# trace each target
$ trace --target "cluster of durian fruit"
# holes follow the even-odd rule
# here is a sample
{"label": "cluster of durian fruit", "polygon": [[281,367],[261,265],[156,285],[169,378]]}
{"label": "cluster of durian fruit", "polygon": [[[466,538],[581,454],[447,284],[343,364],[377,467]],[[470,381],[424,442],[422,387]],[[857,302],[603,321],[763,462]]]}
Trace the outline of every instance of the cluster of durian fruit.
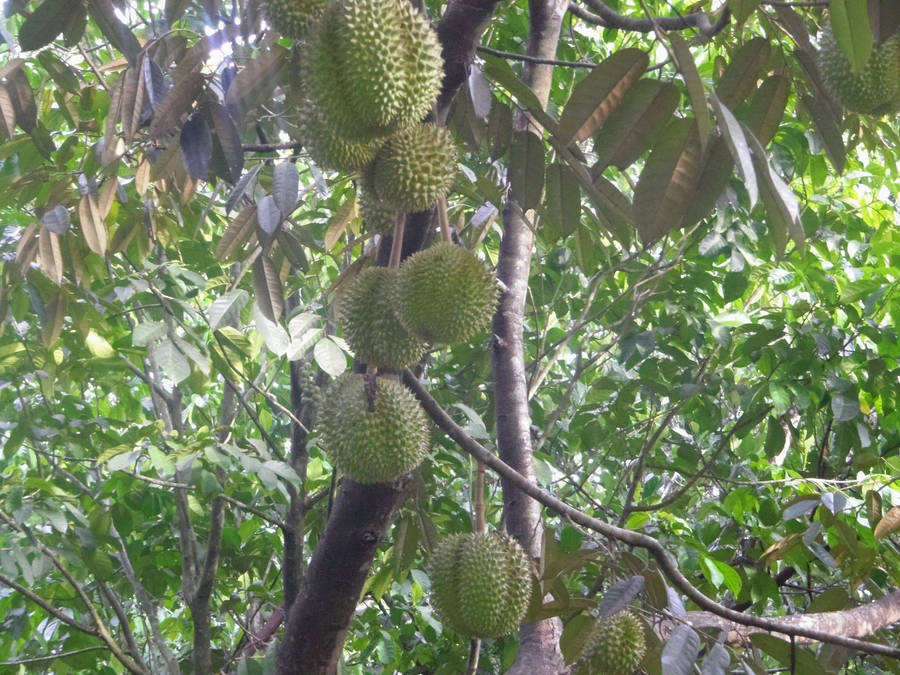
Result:
{"label": "cluster of durian fruit", "polygon": [[[443,66],[437,39],[426,18],[407,0],[267,0],[267,15],[275,29],[301,44],[301,134],[305,147],[316,162],[324,167],[360,175],[360,201],[367,226],[385,230],[394,224],[396,214],[429,209],[448,192],[456,175],[456,150],[449,133],[443,127],[421,121],[431,109],[440,90]],[[469,250],[442,241],[410,257],[398,268],[371,267],[360,273],[342,303],[341,318],[348,343],[361,361],[376,368],[399,370],[419,361],[430,344],[442,346],[466,341],[489,325],[497,300],[497,286],[491,270]],[[323,445],[336,467],[349,478],[364,483],[390,482],[416,468],[428,453],[427,419],[415,398],[403,385],[389,378],[349,373],[338,377],[323,394],[318,424]],[[429,560],[434,602],[445,622],[460,633],[477,638],[499,637],[515,630],[525,616],[532,591],[532,565],[519,543],[501,532],[450,535],[436,546]],[[591,644],[615,650],[604,642],[599,623]]]}
{"label": "cluster of durian fruit", "polygon": [[447,193],[456,176],[456,149],[449,132],[443,127],[422,121],[432,109],[440,90],[444,68],[438,39],[427,18],[407,0],[268,0],[267,15],[275,28],[298,43],[300,58],[300,138],[312,158],[323,167],[359,175],[364,219],[382,230],[393,223],[393,213],[426,210]]}
{"label": "cluster of durian fruit", "polygon": [[849,61],[839,47],[830,24],[824,29],[820,42],[819,63],[825,85],[833,96],[847,109],[860,114],[878,116],[897,112],[900,108],[900,34],[894,34],[880,45],[874,47],[864,68],[858,73],[854,71]]}

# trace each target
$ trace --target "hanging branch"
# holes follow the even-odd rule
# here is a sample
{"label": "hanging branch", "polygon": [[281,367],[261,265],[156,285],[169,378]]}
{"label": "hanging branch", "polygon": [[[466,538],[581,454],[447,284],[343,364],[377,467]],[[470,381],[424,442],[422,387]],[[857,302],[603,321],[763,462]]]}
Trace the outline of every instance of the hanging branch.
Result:
{"label": "hanging branch", "polygon": [[[701,608],[716,616],[742,626],[751,626],[765,631],[813,641],[838,645],[866,653],[900,658],[900,648],[870,642],[817,629],[810,626],[810,617],[818,615],[795,615],[775,620],[744,614],[724,606],[703,594],[684,576],[670,552],[654,538],[642,533],[621,528],[593,517],[567,504],[530,481],[470,437],[431,396],[418,379],[406,369],[403,373],[403,381],[416,396],[433,421],[466,452],[489,467],[520,490],[556,513],[588,529],[631,546],[645,549],[657,562],[660,569],[673,585]],[[855,633],[861,637],[900,619],[900,591],[896,591],[863,608],[856,608],[857,614],[864,608],[873,615],[858,623],[867,632]],[[834,612],[820,614],[825,622]]]}
{"label": "hanging branch", "polygon": [[[593,11],[589,11],[574,2],[570,2],[568,11],[589,23],[607,28],[619,29],[634,32],[648,33],[657,29],[668,30],[683,30],[694,27],[704,37],[711,38],[723,30],[729,24],[731,13],[725,4],[714,12],[696,12],[676,17],[645,18],[641,19],[628,17],[617,12],[600,0],[584,0]],[[718,19],[714,22],[710,19],[718,14]]]}

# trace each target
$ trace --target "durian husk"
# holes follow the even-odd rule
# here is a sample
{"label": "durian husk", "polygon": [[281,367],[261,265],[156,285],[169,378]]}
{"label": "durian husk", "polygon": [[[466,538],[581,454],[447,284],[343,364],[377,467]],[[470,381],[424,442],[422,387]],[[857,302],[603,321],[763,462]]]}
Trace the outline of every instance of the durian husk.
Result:
{"label": "durian husk", "polygon": [[360,483],[390,482],[415,469],[426,456],[428,447],[428,429],[425,415],[414,396],[398,382],[382,377],[375,378],[374,393],[363,375],[346,373],[334,380],[325,393],[325,404],[320,408],[319,427],[322,447],[333,464],[348,477]]}
{"label": "durian husk", "polygon": [[392,135],[380,149],[376,155],[371,168],[373,189],[379,200],[399,211],[410,212],[426,210],[435,204],[439,198],[444,197],[452,186],[457,172],[457,152],[448,129],[429,123],[421,123],[401,130]]}
{"label": "durian husk", "polygon": [[880,45],[874,47],[866,65],[860,73],[854,73],[851,65],[837,43],[829,23],[823,32],[820,44],[819,64],[826,87],[848,110],[862,114],[879,116],[900,110],[900,35],[894,35]]}
{"label": "durian husk", "polygon": [[464,635],[481,638],[494,638],[513,632],[522,620],[528,607],[532,587],[531,566],[523,549],[514,539],[503,533],[464,533],[452,535],[439,542],[429,560],[429,574],[433,601],[443,622]]}
{"label": "durian husk", "polygon": [[434,345],[444,345],[464,342],[483,330],[490,324],[497,303],[498,289],[494,275],[488,267],[469,250],[446,242],[440,242],[411,256],[400,266],[400,277],[396,287],[397,293],[398,314],[401,321],[409,332]]}
{"label": "durian husk", "polygon": [[366,364],[395,369],[400,369],[416,363],[426,351],[425,343],[408,332],[400,322],[395,312],[394,290],[399,274],[399,270],[383,267],[371,267],[362,271],[356,278],[347,294],[342,300],[340,313],[345,337],[357,358]]}
{"label": "durian husk", "polygon": [[304,40],[310,28],[323,14],[327,3],[326,0],[265,0],[264,4],[265,14],[267,19],[279,33],[294,40]]}
{"label": "durian husk", "polygon": [[443,62],[437,37],[426,17],[405,0],[336,0],[331,2],[307,41],[301,74],[309,97],[333,127],[335,135],[362,142],[384,137],[399,129],[419,121],[432,107],[439,93],[443,70]]}
{"label": "durian husk", "polygon": [[608,617],[599,619],[585,645],[577,673],[581,675],[631,675],[642,661],[646,648],[643,626],[640,621],[631,611],[625,610]]}

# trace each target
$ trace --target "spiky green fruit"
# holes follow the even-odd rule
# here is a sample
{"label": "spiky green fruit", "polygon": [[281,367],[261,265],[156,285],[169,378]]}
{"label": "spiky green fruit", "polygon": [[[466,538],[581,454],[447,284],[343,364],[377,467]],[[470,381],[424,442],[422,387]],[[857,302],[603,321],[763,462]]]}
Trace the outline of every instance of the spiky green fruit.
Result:
{"label": "spiky green fruit", "polygon": [[601,673],[605,675],[631,675],[643,658],[646,648],[643,628],[640,622],[634,614],[627,610],[615,614],[610,617],[599,619],[584,647],[582,660],[578,672],[584,675],[591,675]]}
{"label": "spiky green fruit", "polygon": [[265,5],[266,17],[279,33],[295,40],[301,40],[305,38],[310,28],[323,14],[326,6],[326,0],[266,0]]}
{"label": "spiky green fruit", "polygon": [[378,198],[374,190],[371,164],[361,171],[357,194],[360,212],[367,232],[372,233],[384,233],[392,231],[396,223],[396,218],[400,212]]}
{"label": "spiky green fruit", "polygon": [[831,92],[847,109],[861,114],[882,115],[900,109],[900,36],[894,35],[882,44],[874,47],[867,63],[861,72],[854,73],[850,63],[838,45],[830,25],[823,32],[820,48],[820,66],[825,84]]}
{"label": "spiky green fruit", "polygon": [[299,127],[301,139],[304,147],[316,163],[323,167],[349,173],[358,169],[371,162],[382,143],[382,139],[359,140],[345,134],[339,133],[327,119],[324,114],[310,99],[301,99]]}
{"label": "spiky green fruit", "polygon": [[363,140],[385,135],[419,120],[430,110],[440,90],[443,63],[436,35],[425,17],[406,0],[336,0],[329,4],[322,18],[308,40],[302,74],[310,96],[339,133]]}
{"label": "spiky green fruit", "polygon": [[376,155],[371,169],[374,191],[378,198],[398,210],[408,212],[425,210],[433,206],[438,199],[446,195],[453,183],[457,172],[457,152],[450,133],[445,128],[429,123],[413,125],[397,132],[390,137]]}
{"label": "spiky green fruit", "polygon": [[435,547],[429,562],[429,573],[434,603],[444,622],[460,633],[473,637],[488,638],[498,637],[514,631],[522,620],[527,609],[531,592],[531,567],[523,549],[514,539],[504,534],[465,533],[453,535],[443,540]]}
{"label": "spiky green fruit", "polygon": [[370,365],[400,369],[415,363],[420,359],[426,348],[425,343],[408,332],[403,326],[395,313],[394,290],[399,274],[399,270],[383,267],[370,267],[359,274],[341,304],[341,316],[345,337],[359,360]]}
{"label": "spiky green fruit", "polygon": [[427,456],[428,432],[425,416],[415,397],[398,382],[382,378],[346,373],[334,381],[327,389],[319,420],[322,446],[334,465],[349,478],[362,483],[390,482],[414,469]]}
{"label": "spiky green fruit", "polygon": [[433,344],[452,344],[466,341],[489,325],[497,302],[497,285],[492,271],[469,250],[444,242],[440,242],[410,257],[401,265],[399,281],[397,285],[398,315],[408,331]]}

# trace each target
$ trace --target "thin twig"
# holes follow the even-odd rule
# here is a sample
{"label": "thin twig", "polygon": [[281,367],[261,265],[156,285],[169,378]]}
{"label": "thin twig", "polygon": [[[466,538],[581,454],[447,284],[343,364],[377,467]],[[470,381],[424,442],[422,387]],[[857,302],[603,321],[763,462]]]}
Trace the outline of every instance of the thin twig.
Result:
{"label": "thin twig", "polygon": [[501,57],[512,60],[534,63],[566,67],[585,68],[592,68],[596,66],[596,63],[584,61],[575,61],[551,59],[547,59],[524,54],[504,51],[484,46],[478,46],[477,51],[483,53]]}

